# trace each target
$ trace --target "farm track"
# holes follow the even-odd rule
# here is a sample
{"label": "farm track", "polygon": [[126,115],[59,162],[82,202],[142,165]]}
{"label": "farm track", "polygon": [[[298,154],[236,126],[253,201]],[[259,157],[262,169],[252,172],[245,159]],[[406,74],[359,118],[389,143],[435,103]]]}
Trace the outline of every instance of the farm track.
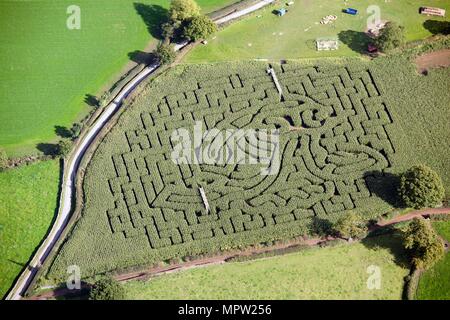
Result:
{"label": "farm track", "polygon": [[415,59],[416,66],[419,73],[423,73],[430,69],[437,68],[442,68],[450,66],[450,49],[441,50],[425,54],[420,56]]}
{"label": "farm track", "polygon": [[[310,246],[315,246],[335,239],[337,238],[329,236],[324,238],[314,238],[302,240],[285,244],[280,244],[268,247],[255,249],[251,248],[243,251],[231,251],[224,254],[194,260],[188,262],[152,268],[145,270],[124,273],[113,276],[117,281],[122,282],[137,280],[144,280],[154,276],[158,276],[175,272],[188,270],[189,269],[226,263],[231,258],[249,256],[281,250],[293,247]],[[381,220],[369,230],[373,231],[391,225],[421,217],[427,217],[434,215],[450,214],[450,207],[434,208],[417,210],[394,218],[389,220]],[[74,292],[66,288],[57,288],[57,289],[45,292],[28,298],[30,300],[45,300],[68,295]],[[89,289],[89,285],[84,282],[81,286],[81,290]]]}
{"label": "farm track", "polygon": [[[59,200],[60,208],[57,216],[51,230],[28,264],[6,296],[5,300],[16,300],[21,299],[29,287],[38,271],[45,261],[65,230],[74,207],[76,207],[74,194],[76,187],[76,180],[80,164],[86,152],[100,132],[120,107],[124,99],[147,77],[160,67],[158,63],[146,67],[123,87],[109,105],[105,109],[82,139],[75,149],[65,165],[63,179],[61,187],[61,195]],[[225,23],[255,11],[267,5],[271,4],[274,0],[263,0],[251,6],[232,13],[215,21],[218,24]],[[175,49],[179,50],[188,44],[185,44]]]}

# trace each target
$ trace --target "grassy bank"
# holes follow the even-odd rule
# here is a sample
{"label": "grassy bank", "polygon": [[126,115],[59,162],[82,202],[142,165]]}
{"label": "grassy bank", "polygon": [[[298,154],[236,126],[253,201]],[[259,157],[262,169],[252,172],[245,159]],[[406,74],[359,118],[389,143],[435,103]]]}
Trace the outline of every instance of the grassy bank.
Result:
{"label": "grassy bank", "polygon": [[[403,253],[398,239],[385,236],[375,241],[381,246],[373,249],[374,240],[370,240],[364,244],[358,243],[347,245],[308,250],[282,256],[245,262],[236,262],[199,268],[156,277],[146,282],[130,282],[125,284],[127,297],[131,299],[401,299],[403,287],[403,277],[408,274],[407,268],[398,265],[396,261],[402,258]],[[369,275],[367,268],[372,265],[379,267],[381,272],[381,288],[372,290],[368,289],[367,282]]]}
{"label": "grassy bank", "polygon": [[53,160],[39,163],[0,173],[0,297],[4,295],[20,272],[24,267],[48,230],[51,222],[55,215],[59,178],[59,161]]}

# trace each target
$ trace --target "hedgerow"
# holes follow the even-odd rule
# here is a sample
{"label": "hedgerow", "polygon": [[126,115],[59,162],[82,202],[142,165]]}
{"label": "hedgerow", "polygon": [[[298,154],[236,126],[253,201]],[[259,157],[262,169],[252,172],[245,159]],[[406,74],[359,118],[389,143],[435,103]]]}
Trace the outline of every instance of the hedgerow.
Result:
{"label": "hedgerow", "polygon": [[[310,229],[315,219],[334,222],[346,212],[353,210],[368,220],[375,218],[391,208],[391,195],[396,193],[389,178],[415,162],[409,156],[409,148],[419,140],[415,134],[405,135],[403,130],[409,123],[407,117],[417,126],[423,117],[416,121],[413,113],[397,106],[422,98],[412,95],[421,90],[409,85],[413,77],[419,77],[405,59],[395,57],[370,63],[355,59],[339,63],[328,62],[301,64],[292,62],[273,66],[283,90],[283,96],[281,100],[271,76],[266,73],[267,64],[258,62],[227,64],[181,66],[151,81],[137,98],[124,106],[127,110],[100,144],[87,168],[84,183],[85,202],[82,215],[51,267],[49,277],[64,277],[67,265],[78,264],[87,275],[179,258],[284,239],[312,233]],[[274,175],[260,175],[260,165],[239,164],[217,165],[206,164],[178,165],[171,161],[174,144],[169,137],[176,128],[192,129],[196,121],[201,121],[204,129],[279,129],[280,170]],[[210,208],[209,212],[205,209],[198,189],[200,185],[205,190]],[[443,110],[447,97],[440,102],[430,102]],[[432,164],[439,172],[446,168],[444,164]],[[442,115],[433,115],[439,128]],[[432,156],[437,158],[443,153],[435,152]]]}

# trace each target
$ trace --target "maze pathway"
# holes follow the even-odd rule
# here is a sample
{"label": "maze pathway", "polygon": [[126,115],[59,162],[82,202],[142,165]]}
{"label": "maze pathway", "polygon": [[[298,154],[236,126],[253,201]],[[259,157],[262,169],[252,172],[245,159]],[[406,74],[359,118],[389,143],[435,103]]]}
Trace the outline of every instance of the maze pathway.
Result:
{"label": "maze pathway", "polygon": [[[333,219],[344,211],[362,207],[373,195],[368,186],[368,180],[391,166],[390,156],[395,152],[386,128],[393,123],[388,108],[369,69],[351,70],[343,66],[323,68],[315,67],[304,68],[294,63],[273,66],[283,91],[282,100],[271,77],[263,66],[250,72],[221,71],[203,78],[194,73],[179,86],[168,85],[158,89],[158,97],[146,97],[135,106],[134,117],[120,133],[126,142],[109,158],[115,170],[107,174],[110,195],[114,200],[103,214],[107,216],[110,233],[130,240],[136,237],[146,237],[151,248],[161,248],[215,238],[224,239],[234,234],[259,233],[263,237],[265,230],[304,224],[312,218]],[[266,141],[270,152],[278,155],[267,165],[276,171],[262,175],[262,164],[248,164],[249,159],[259,158],[247,146],[241,150],[248,161],[244,163],[216,164],[176,163],[172,160],[175,144],[172,138],[174,131],[184,128],[189,131],[198,123],[204,130],[216,128],[219,133],[234,129],[276,132],[279,136],[277,143]],[[199,191],[200,186],[205,192],[210,207],[207,211]]]}

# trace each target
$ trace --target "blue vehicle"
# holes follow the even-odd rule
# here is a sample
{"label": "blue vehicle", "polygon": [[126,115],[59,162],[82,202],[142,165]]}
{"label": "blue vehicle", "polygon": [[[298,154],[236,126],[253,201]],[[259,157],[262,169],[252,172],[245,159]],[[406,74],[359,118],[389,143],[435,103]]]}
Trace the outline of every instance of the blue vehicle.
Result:
{"label": "blue vehicle", "polygon": [[348,14],[355,15],[356,15],[358,11],[356,9],[350,8],[346,8],[348,9],[344,9],[343,12]]}

